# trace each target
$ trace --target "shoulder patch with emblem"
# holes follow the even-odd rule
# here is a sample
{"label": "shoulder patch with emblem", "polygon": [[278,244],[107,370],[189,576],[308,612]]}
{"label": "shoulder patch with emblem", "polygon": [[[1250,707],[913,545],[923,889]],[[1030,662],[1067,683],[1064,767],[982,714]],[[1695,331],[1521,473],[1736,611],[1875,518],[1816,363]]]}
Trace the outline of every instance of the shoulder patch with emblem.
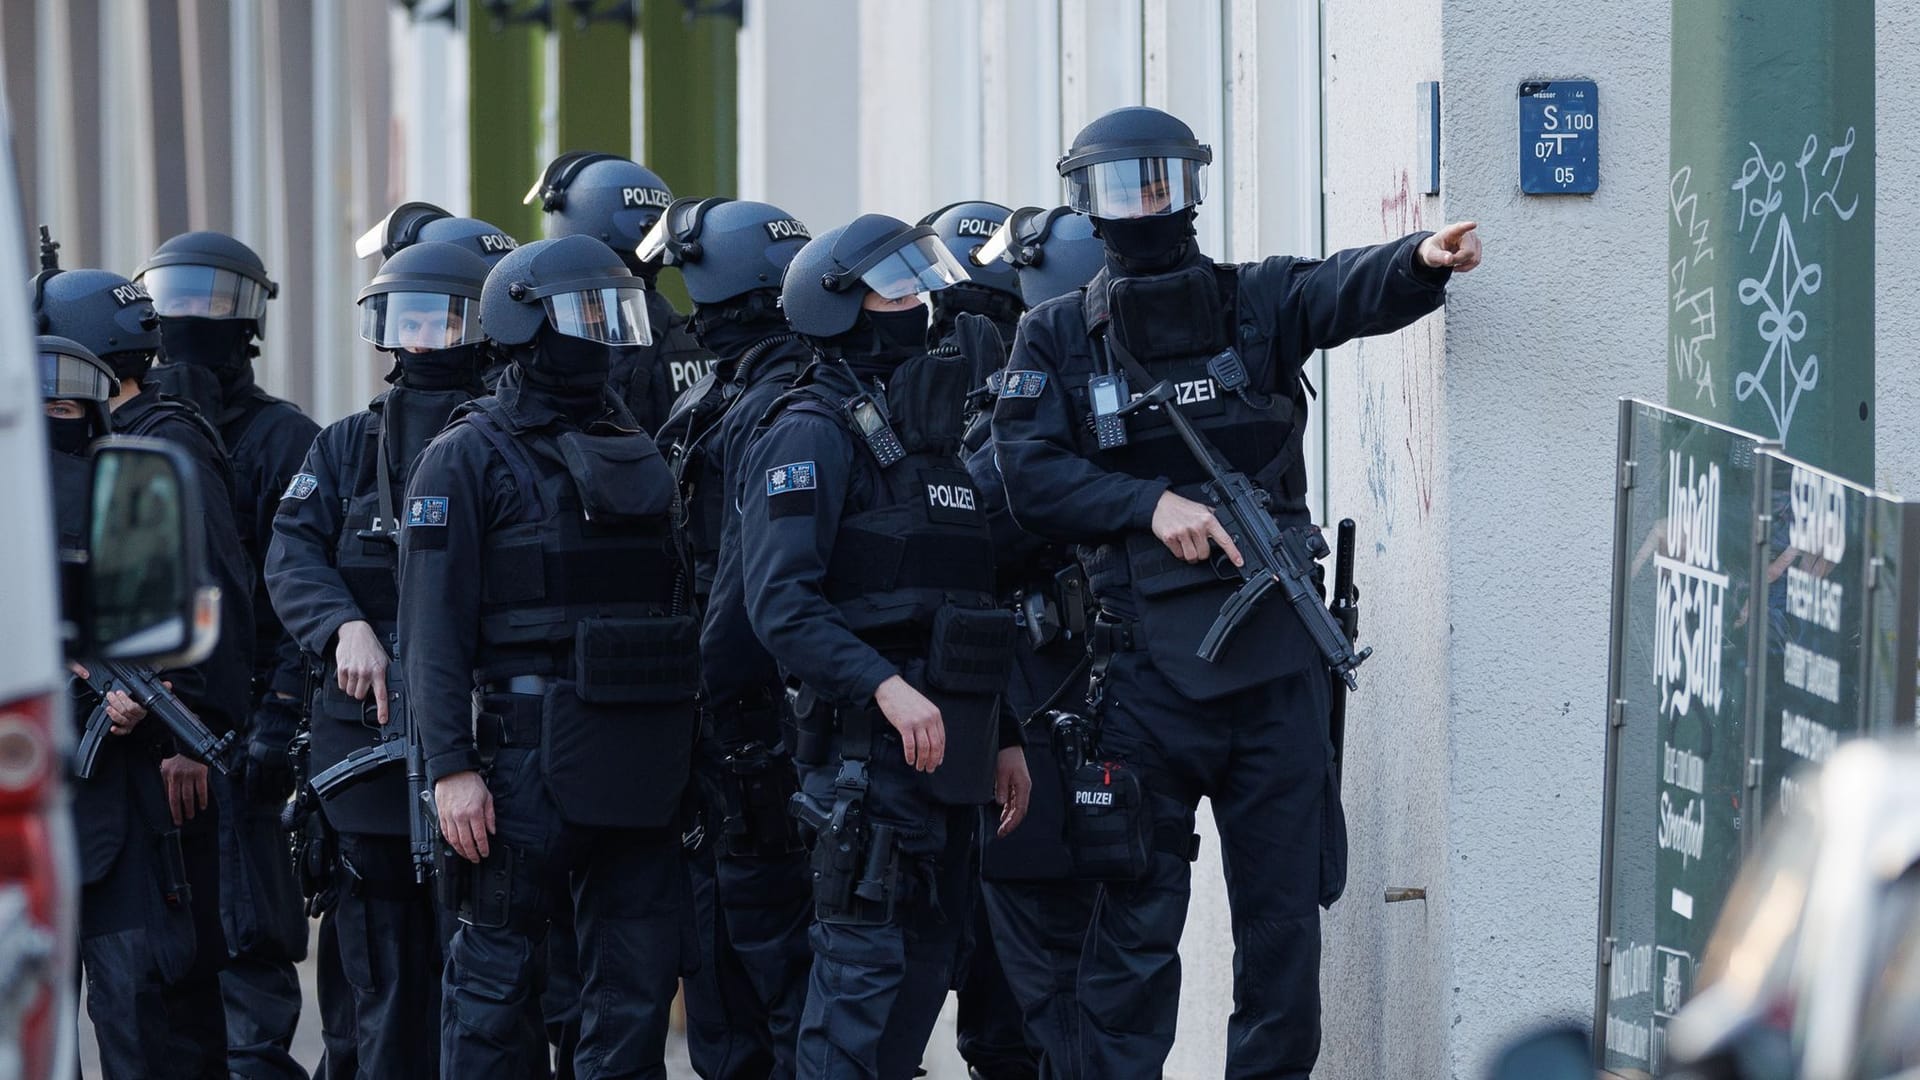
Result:
{"label": "shoulder patch with emblem", "polygon": [[1043,391],[1048,377],[1044,372],[1028,370],[1020,371],[1007,371],[1002,378],[999,394],[1002,398],[1038,398]]}
{"label": "shoulder patch with emblem", "polygon": [[418,496],[410,499],[407,513],[406,526],[411,527],[435,526],[444,528],[447,524],[449,501],[447,497],[437,496]]}
{"label": "shoulder patch with emblem", "polygon": [[814,461],[803,461],[780,466],[767,470],[767,496],[773,496],[789,492],[812,490],[816,488],[816,467]]}
{"label": "shoulder patch with emblem", "polygon": [[303,500],[309,498],[317,488],[318,484],[316,475],[304,473],[295,473],[283,494],[282,499],[294,499]]}

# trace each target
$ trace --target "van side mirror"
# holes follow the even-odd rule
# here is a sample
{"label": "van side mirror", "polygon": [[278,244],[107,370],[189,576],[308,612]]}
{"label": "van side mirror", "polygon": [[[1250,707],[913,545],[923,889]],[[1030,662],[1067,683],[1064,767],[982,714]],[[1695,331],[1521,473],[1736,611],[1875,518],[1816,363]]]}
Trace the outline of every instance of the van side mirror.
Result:
{"label": "van side mirror", "polygon": [[182,448],[151,438],[109,437],[93,445],[84,606],[80,623],[83,655],[145,663],[158,667],[184,666],[203,660],[217,642],[219,589],[205,584],[202,496],[193,460]]}

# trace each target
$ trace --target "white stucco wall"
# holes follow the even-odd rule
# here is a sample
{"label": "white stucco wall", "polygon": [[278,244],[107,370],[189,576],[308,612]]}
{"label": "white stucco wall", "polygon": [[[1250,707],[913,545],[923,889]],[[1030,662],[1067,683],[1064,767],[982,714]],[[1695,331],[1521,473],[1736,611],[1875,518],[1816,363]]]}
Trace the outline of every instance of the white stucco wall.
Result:
{"label": "white stucco wall", "polygon": [[[1667,3],[1649,0],[1599,5],[1540,5],[1511,0],[1444,0],[1443,200],[1446,217],[1477,219],[1488,244],[1488,264],[1455,289],[1447,317],[1443,459],[1448,481],[1446,569],[1451,679],[1446,927],[1452,960],[1445,1005],[1453,1077],[1481,1077],[1489,1053],[1521,1027],[1552,1017],[1591,1022],[1601,812],[1616,396],[1629,393],[1665,398],[1669,25]],[[1531,197],[1518,194],[1517,84],[1525,78],[1592,77],[1599,86],[1601,181],[1593,197]]]}
{"label": "white stucco wall", "polygon": [[1877,5],[1876,82],[1877,86],[1876,231],[1876,485],[1911,499],[1920,499],[1920,438],[1915,437],[1915,419],[1920,416],[1920,306],[1915,303],[1916,287],[1920,287],[1920,203],[1909,195],[1920,183],[1920,143],[1907,133],[1920,97],[1920,5],[1884,2]]}

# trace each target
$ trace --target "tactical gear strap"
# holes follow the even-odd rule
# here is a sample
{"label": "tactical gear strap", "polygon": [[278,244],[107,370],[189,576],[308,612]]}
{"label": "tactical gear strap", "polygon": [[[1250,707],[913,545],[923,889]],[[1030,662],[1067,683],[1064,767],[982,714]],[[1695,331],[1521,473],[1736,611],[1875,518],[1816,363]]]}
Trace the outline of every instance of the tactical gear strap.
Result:
{"label": "tactical gear strap", "polygon": [[551,512],[544,504],[541,486],[532,466],[525,453],[509,438],[485,406],[481,405],[467,414],[468,421],[504,459],[522,496],[523,507],[521,522],[533,522],[541,520]]}

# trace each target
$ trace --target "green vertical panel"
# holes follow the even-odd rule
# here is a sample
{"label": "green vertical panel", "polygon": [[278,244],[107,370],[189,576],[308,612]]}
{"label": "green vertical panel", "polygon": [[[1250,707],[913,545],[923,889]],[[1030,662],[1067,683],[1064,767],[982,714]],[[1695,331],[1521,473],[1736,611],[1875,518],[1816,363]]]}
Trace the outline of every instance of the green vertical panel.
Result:
{"label": "green vertical panel", "polygon": [[630,28],[622,21],[594,21],[583,28],[571,13],[563,9],[555,13],[555,30],[558,40],[558,150],[593,150],[629,156],[630,131]]}
{"label": "green vertical panel", "polygon": [[546,32],[536,23],[510,23],[497,28],[479,0],[467,0],[469,92],[469,176],[472,215],[497,225],[523,243],[542,236],[539,209],[523,205],[521,199],[544,163],[538,159],[539,104],[542,98],[540,54]]}
{"label": "green vertical panel", "polygon": [[1673,4],[1669,296],[1670,310],[1669,401],[1676,406],[1785,443],[1786,452],[1860,483],[1871,483],[1873,467],[1874,333],[1875,64],[1873,0],[1688,0]]}
{"label": "green vertical panel", "polygon": [[[705,14],[687,19],[683,5],[665,0],[645,0],[643,19],[644,63],[644,147],[637,148],[639,159],[664,179],[677,196],[735,195],[737,190],[737,19],[723,14]],[[659,278],[660,289],[683,311],[690,305],[677,271],[667,270]]]}

